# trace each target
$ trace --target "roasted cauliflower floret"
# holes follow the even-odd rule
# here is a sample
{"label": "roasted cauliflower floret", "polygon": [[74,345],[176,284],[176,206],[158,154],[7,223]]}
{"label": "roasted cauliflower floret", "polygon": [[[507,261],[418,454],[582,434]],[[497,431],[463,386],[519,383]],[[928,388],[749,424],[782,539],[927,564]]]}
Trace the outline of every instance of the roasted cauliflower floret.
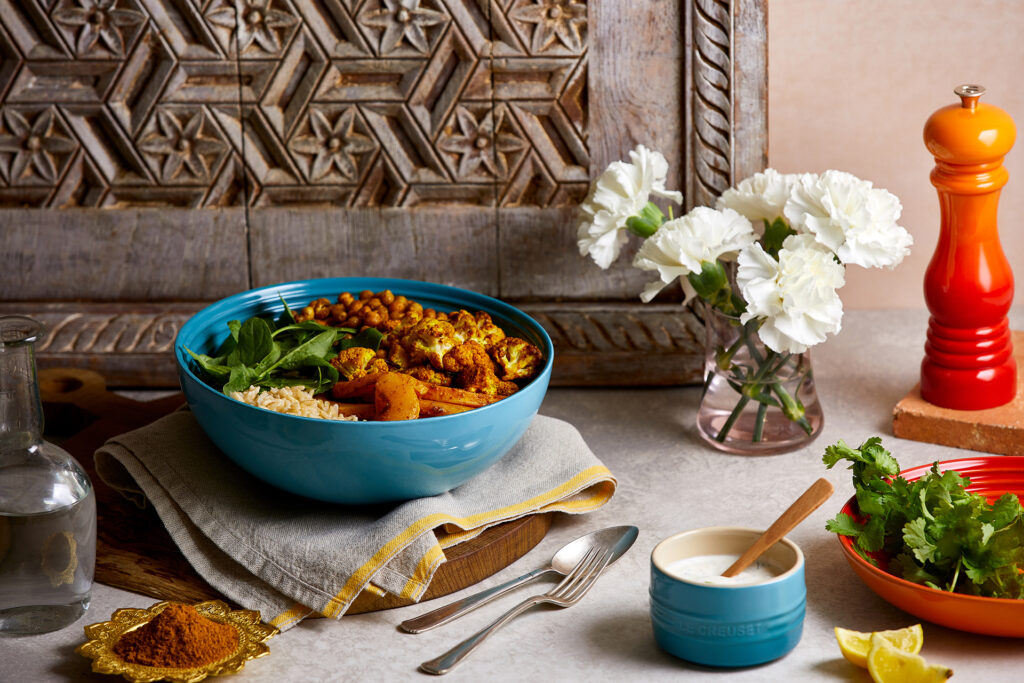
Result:
{"label": "roasted cauliflower floret", "polygon": [[421,381],[440,386],[451,386],[452,382],[452,378],[450,374],[435,369],[430,365],[419,365],[403,371],[412,377]]}
{"label": "roasted cauliflower floret", "polygon": [[465,310],[460,310],[449,315],[449,320],[453,325],[460,343],[472,340],[480,343],[486,350],[505,337],[505,333],[496,325],[487,313],[479,312],[474,315]]}
{"label": "roasted cauliflower floret", "polygon": [[433,318],[424,318],[411,327],[401,338],[401,345],[408,355],[411,366],[427,360],[436,369],[443,369],[443,358],[458,342],[454,328],[451,323]]}
{"label": "roasted cauliflower floret", "polygon": [[482,366],[494,371],[494,364],[483,345],[476,341],[470,340],[453,347],[443,358],[443,369],[449,372],[458,372],[476,366]]}
{"label": "roasted cauliflower floret", "polygon": [[479,341],[489,350],[497,343],[506,338],[506,333],[494,322],[489,314],[483,311],[475,313],[475,318],[477,322],[478,332],[475,338]]}
{"label": "roasted cauliflower floret", "polygon": [[330,360],[330,364],[337,369],[346,380],[351,380],[370,374],[389,371],[387,360],[378,357],[376,352],[372,349],[363,347],[352,347],[340,351],[336,357]]}
{"label": "roasted cauliflower floret", "polygon": [[498,395],[504,396],[513,393],[517,388],[514,383],[502,381],[495,373],[495,366],[483,345],[471,339],[455,347],[445,355],[443,360],[444,370],[454,373],[453,386],[466,390],[493,396]]}
{"label": "roasted cauliflower floret", "polygon": [[541,352],[537,347],[524,339],[513,337],[507,337],[494,345],[490,350],[490,354],[498,368],[498,373],[503,380],[512,380],[532,377],[537,371],[543,359]]}

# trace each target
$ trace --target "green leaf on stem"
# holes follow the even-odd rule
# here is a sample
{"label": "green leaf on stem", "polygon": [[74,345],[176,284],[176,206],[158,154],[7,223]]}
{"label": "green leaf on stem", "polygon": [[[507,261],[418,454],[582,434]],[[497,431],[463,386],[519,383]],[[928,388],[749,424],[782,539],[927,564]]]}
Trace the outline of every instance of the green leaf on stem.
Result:
{"label": "green leaf on stem", "polygon": [[774,258],[777,258],[779,250],[782,248],[783,243],[788,236],[796,234],[796,231],[792,229],[782,217],[778,217],[770,223],[764,219],[765,229],[762,239],[763,246],[766,252]]}
{"label": "green leaf on stem", "polygon": [[627,228],[635,234],[645,239],[655,233],[661,226],[664,222],[665,218],[663,213],[655,204],[648,202],[643,208],[638,215],[629,217],[626,222]]}

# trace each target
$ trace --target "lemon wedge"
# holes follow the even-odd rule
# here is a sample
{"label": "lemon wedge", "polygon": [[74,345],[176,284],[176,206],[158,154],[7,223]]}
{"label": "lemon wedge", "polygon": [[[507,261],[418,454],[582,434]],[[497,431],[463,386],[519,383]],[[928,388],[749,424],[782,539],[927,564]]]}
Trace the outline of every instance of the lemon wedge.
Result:
{"label": "lemon wedge", "polygon": [[936,665],[929,665],[922,656],[902,651],[893,645],[884,637],[877,632],[871,635],[871,645],[867,658],[868,671],[874,683],[940,683],[953,676],[953,671],[947,667]]}
{"label": "lemon wedge", "polygon": [[908,627],[900,629],[879,631],[868,633],[844,629],[837,626],[834,630],[837,641],[842,654],[849,662],[861,667],[867,668],[867,659],[871,646],[871,636],[877,634],[887,641],[900,651],[911,654],[917,654],[923,646],[923,630],[919,623]]}

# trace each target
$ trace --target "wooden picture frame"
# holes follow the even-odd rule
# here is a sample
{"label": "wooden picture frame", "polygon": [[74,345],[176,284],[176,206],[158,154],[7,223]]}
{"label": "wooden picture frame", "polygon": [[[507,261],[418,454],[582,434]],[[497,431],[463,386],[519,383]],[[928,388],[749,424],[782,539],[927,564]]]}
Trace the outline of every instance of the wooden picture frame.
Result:
{"label": "wooden picture frame", "polygon": [[[226,0],[116,0],[118,35],[83,34],[75,0],[0,0],[0,310],[42,319],[50,333],[38,349],[39,366],[85,367],[101,372],[111,386],[177,386],[172,340],[183,322],[206,303],[248,288],[310,277],[367,275],[425,280],[463,287],[501,298],[537,317],[556,342],[555,385],[661,385],[698,382],[702,374],[702,326],[672,292],[645,306],[636,298],[648,277],[630,268],[631,251],[605,272],[578,254],[574,209],[596,173],[640,143],[665,154],[671,166],[668,187],[683,190],[686,208],[710,202],[729,185],[765,167],[767,160],[766,0],[673,0],[658,2],[595,0],[418,0],[419,33],[387,34],[401,7],[385,0],[265,0],[265,14],[278,11],[273,26],[247,23]],[[495,151],[481,157],[471,144],[483,133]]]}

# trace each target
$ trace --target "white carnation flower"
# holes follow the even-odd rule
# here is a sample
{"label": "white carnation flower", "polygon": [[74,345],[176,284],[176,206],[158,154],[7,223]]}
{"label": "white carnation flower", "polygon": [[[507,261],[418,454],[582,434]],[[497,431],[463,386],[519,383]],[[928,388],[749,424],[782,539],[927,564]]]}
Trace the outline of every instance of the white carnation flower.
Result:
{"label": "white carnation flower", "polygon": [[732,209],[715,210],[708,207],[696,207],[687,214],[677,219],[665,222],[653,235],[645,240],[635,258],[633,265],[642,270],[658,271],[661,278],[646,286],[640,297],[647,303],[662,289],[678,277],[688,300],[696,294],[686,277],[691,272],[701,272],[702,261],[732,260],[739,250],[754,242],[756,236],[750,221]]}
{"label": "white carnation flower", "polygon": [[737,284],[748,307],[741,317],[742,323],[754,318],[764,318],[758,334],[768,348],[781,353],[802,353],[809,347],[824,341],[827,335],[838,333],[841,328],[842,303],[836,290],[844,285],[844,267],[835,261],[833,254],[816,243],[813,235],[789,235],[775,260],[756,241],[741,251],[738,257]]}
{"label": "white carnation flower", "polygon": [[783,215],[783,209],[793,189],[800,183],[802,178],[811,174],[782,174],[773,169],[769,168],[742,181],[734,188],[729,188],[717,199],[716,208],[731,208],[758,225],[765,219],[770,223]]}
{"label": "white carnation flower", "polygon": [[871,183],[845,172],[830,170],[818,177],[810,176],[801,180],[784,208],[784,213],[794,229],[804,229],[814,234],[817,241],[831,249],[843,263],[850,263],[866,267],[893,267],[899,264],[908,253],[913,240],[908,231],[897,224],[902,208],[898,198],[882,188],[873,188]]}
{"label": "white carnation flower", "polygon": [[627,219],[638,214],[647,204],[651,194],[682,203],[682,193],[665,189],[665,181],[668,170],[668,164],[664,156],[640,145],[630,152],[631,163],[620,161],[613,162],[594,183],[587,198],[580,208],[580,220],[578,228],[578,245],[582,256],[589,254],[601,268],[606,269],[617,259],[629,236],[624,232]]}

